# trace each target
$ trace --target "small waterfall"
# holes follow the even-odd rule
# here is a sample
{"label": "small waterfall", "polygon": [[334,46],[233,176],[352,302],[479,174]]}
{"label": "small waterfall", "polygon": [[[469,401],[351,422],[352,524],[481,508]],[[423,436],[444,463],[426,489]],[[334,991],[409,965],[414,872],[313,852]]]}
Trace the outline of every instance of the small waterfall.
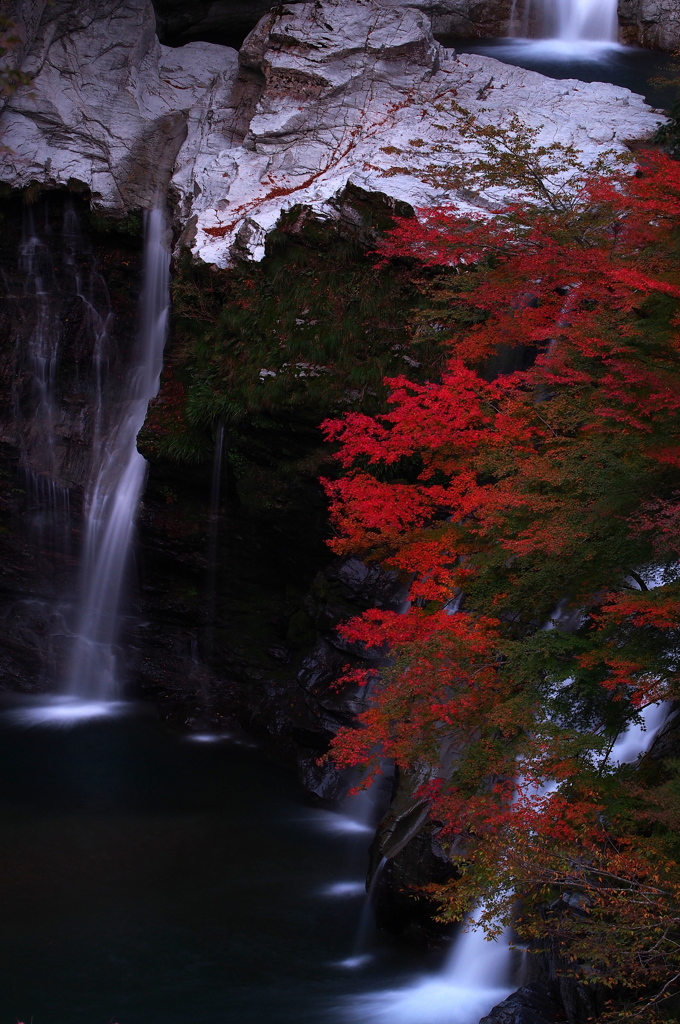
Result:
{"label": "small waterfall", "polygon": [[668,716],[669,705],[665,703],[657,703],[647,707],[641,712],[642,723],[631,723],[617,738],[613,744],[609,755],[612,762],[622,764],[635,762],[649,750],[656,736],[663,726]]}
{"label": "small waterfall", "polygon": [[[515,0],[511,19],[512,29],[511,34],[524,39],[530,36],[566,47],[574,48],[576,44],[587,44],[612,45],[618,42],[618,0],[525,0],[523,7]],[[580,51],[574,50],[576,57]]]}
{"label": "small waterfall", "polygon": [[115,652],[122,587],[131,552],[135,518],[145,476],[146,462],[137,450],[136,439],[145,419],[148,403],[158,390],[169,308],[169,252],[166,241],[166,224],[162,211],[155,210],[147,214],[139,334],[136,348],[111,419],[104,414],[100,362],[104,357],[101,349],[94,354],[97,377],[95,440],[90,480],[85,503],[85,532],[78,621],[65,689],[68,695],[86,700],[114,700],[118,691]]}
{"label": "small waterfall", "polygon": [[374,993],[352,1001],[347,1018],[357,1024],[475,1024],[496,1005],[509,995],[512,990],[511,970],[512,960],[508,930],[494,940],[487,940],[483,929],[471,923],[474,913],[464,921],[467,928],[457,936],[444,966],[438,975],[419,979],[411,986],[404,989]]}
{"label": "small waterfall", "polygon": [[376,869],[365,896],[360,916],[352,955],[348,958],[341,962],[340,966],[351,968],[362,966],[370,957],[368,950],[370,939],[375,930],[373,922],[378,885],[387,862],[387,858],[383,857]]}
{"label": "small waterfall", "polygon": [[470,923],[473,917],[469,916],[464,923],[469,927],[457,936],[441,975],[451,984],[455,986],[461,991],[469,991],[473,998],[477,998],[479,993],[487,993],[495,999],[499,990],[503,990],[510,983],[511,963],[510,934],[508,929],[495,939],[488,940],[483,929]]}

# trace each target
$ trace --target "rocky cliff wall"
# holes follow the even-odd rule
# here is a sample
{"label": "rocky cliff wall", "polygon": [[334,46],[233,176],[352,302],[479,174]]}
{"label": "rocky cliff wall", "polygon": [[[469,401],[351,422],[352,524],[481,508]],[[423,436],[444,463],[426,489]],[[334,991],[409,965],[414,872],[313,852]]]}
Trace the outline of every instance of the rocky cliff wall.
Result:
{"label": "rocky cliff wall", "polygon": [[674,50],[680,48],[680,6],[676,0],[619,0],[619,17],[621,28],[621,38],[625,42],[663,50]]}
{"label": "rocky cliff wall", "polygon": [[[153,0],[156,14],[158,35],[162,43],[177,46],[193,40],[204,40],[221,43],[239,48],[249,32],[254,28],[260,18],[269,13],[274,5],[268,0],[198,0],[190,5],[184,0]],[[421,11],[430,17],[434,32],[464,38],[484,38],[507,35],[513,6],[511,0],[378,0],[383,6],[410,7]]]}
{"label": "rocky cliff wall", "polygon": [[[159,38],[162,43],[175,46],[194,40],[204,40],[221,43],[239,48],[248,33],[262,16],[268,13],[272,5],[269,0],[197,0],[192,5],[183,0],[154,0]],[[413,7],[429,16],[434,33],[462,39],[499,37],[510,34],[513,6],[512,0],[380,0],[384,5]],[[672,50],[680,46],[680,13],[676,0],[620,0],[619,13],[623,41],[659,49]]]}

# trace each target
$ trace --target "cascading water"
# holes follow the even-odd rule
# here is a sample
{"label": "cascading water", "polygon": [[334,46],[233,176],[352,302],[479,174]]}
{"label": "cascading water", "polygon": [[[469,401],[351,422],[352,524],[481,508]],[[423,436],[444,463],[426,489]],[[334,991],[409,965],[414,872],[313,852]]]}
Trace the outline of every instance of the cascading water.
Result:
{"label": "cascading water", "polygon": [[509,931],[493,939],[487,939],[482,928],[473,926],[468,918],[467,928],[458,935],[442,970],[438,975],[421,979],[408,988],[371,994],[353,1002],[347,1018],[357,1024],[478,1024],[479,1019],[510,994],[512,958]]}
{"label": "cascading water", "polygon": [[364,899],[352,953],[350,957],[341,962],[340,966],[351,968],[360,967],[371,957],[368,951],[369,941],[375,929],[373,922],[377,890],[382,874],[387,863],[387,858],[383,857],[377,867],[372,878]]}
{"label": "cascading water", "polygon": [[515,0],[511,20],[511,35],[525,39],[532,37],[578,53],[578,48],[591,43],[601,47],[616,45],[618,38],[618,0],[526,0],[522,6],[520,0]]}
{"label": "cascading water", "polygon": [[[166,241],[166,224],[162,211],[155,210],[147,214],[139,333],[137,347],[116,404],[116,415],[103,427],[101,372],[97,370],[97,422],[90,481],[85,500],[85,535],[77,627],[65,688],[67,695],[86,701],[113,701],[118,695],[115,648],[118,631],[121,591],[131,551],[135,519],[146,471],[146,463],[136,446],[136,439],[145,419],[149,401],[158,391],[169,308],[169,251]],[[95,362],[103,356],[95,351]]]}

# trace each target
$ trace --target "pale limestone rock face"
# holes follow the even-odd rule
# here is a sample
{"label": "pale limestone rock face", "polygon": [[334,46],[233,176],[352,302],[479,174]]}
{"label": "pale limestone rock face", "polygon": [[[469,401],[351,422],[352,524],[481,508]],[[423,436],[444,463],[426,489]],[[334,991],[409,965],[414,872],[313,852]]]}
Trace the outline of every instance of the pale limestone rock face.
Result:
{"label": "pale limestone rock face", "polygon": [[[192,225],[185,239],[201,259],[224,267],[235,255],[258,260],[263,255],[265,238],[283,211],[301,204],[322,217],[338,216],[334,202],[348,183],[419,207],[460,199],[421,182],[416,175],[392,173],[399,161],[389,149],[407,147],[411,139],[454,142],[462,154],[471,152],[474,144],[459,137],[454,116],[436,108],[453,97],[483,120],[501,124],[517,112],[528,124],[541,128],[540,141],[574,144],[588,160],[607,150],[623,152],[626,140],[648,136],[661,119],[640,98],[617,86],[554,80],[477,55],[457,55],[434,42],[427,18],[417,10],[351,0],[322,0],[316,3],[290,5],[263,19],[247,39],[239,55],[244,68],[260,72],[264,85],[242,145],[223,148],[182,180],[174,179],[184,220]],[[509,198],[500,195],[485,197],[491,203]],[[411,161],[417,171],[418,156]],[[218,147],[213,135],[212,152]]]}
{"label": "pale limestone rock face", "polygon": [[[53,0],[36,19],[41,0],[27,0],[26,53],[22,67],[36,76],[31,87],[15,93],[0,116],[0,131],[5,148],[0,154],[0,180],[19,187],[36,181],[52,187],[80,181],[90,189],[94,206],[118,212],[154,204],[168,191],[182,239],[200,259],[223,267],[235,258],[261,259],[266,237],[285,210],[301,205],[323,219],[339,216],[338,198],[349,184],[417,207],[462,200],[420,180],[417,174],[394,173],[394,166],[405,163],[393,150],[408,148],[410,140],[446,141],[463,155],[473,152],[474,144],[460,137],[447,103],[453,97],[484,121],[503,124],[515,113],[541,130],[540,141],[573,143],[588,160],[607,150],[622,151],[627,140],[649,136],[661,118],[638,97],[616,86],[554,80],[477,55],[457,55],[434,42],[428,16],[395,0],[322,0],[279,7],[261,20],[238,54],[229,48],[198,41],[172,50],[157,43],[151,0],[99,0],[94,9],[89,0]],[[422,156],[410,158],[412,169],[431,161],[425,145]],[[508,196],[484,196],[480,205],[487,209]]]}
{"label": "pale limestone rock face", "polygon": [[188,118],[208,114],[211,95],[236,76],[237,52],[207,43],[192,43],[178,51],[160,46],[156,38],[154,10],[148,0],[101,0],[94,6],[86,0],[58,0],[44,8],[40,22],[27,46],[21,67],[34,78],[30,86],[13,95],[0,116],[0,133],[5,149],[0,155],[0,178],[18,187],[37,182],[55,187],[76,180],[91,189],[94,205],[118,211],[151,204],[162,195],[187,131]]}
{"label": "pale limestone rock face", "polygon": [[5,0],[0,10],[3,16],[9,18],[16,30],[16,33],[21,41],[21,45],[6,55],[4,59],[7,66],[14,68],[21,65],[26,57],[34,40],[47,4],[47,0]]}

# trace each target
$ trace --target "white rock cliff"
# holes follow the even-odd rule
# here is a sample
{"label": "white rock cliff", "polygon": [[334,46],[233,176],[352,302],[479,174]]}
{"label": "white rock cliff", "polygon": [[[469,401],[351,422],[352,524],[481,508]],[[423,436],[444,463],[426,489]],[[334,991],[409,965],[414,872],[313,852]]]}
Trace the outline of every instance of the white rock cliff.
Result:
{"label": "white rock cliff", "polygon": [[455,199],[409,174],[393,174],[393,147],[406,147],[412,139],[446,141],[465,153],[474,143],[460,138],[447,102],[453,97],[483,120],[503,123],[515,112],[541,132],[541,141],[573,143],[587,160],[606,150],[623,151],[627,140],[648,137],[662,117],[628,90],[608,85],[553,80],[485,57],[453,53],[433,41],[428,15],[388,0],[325,0],[280,7],[263,18],[239,51],[199,41],[172,49],[158,44],[151,0],[102,0],[95,10],[84,0],[58,0],[47,6],[34,0],[20,8],[27,12],[22,66],[34,80],[11,98],[0,116],[0,180],[18,188],[36,182],[52,187],[81,183],[91,191],[94,206],[116,212],[153,205],[168,189],[185,242],[200,259],[223,267],[235,257],[261,259],[267,234],[285,210],[302,204],[321,217],[337,217],[336,200],[348,183],[418,207]]}

